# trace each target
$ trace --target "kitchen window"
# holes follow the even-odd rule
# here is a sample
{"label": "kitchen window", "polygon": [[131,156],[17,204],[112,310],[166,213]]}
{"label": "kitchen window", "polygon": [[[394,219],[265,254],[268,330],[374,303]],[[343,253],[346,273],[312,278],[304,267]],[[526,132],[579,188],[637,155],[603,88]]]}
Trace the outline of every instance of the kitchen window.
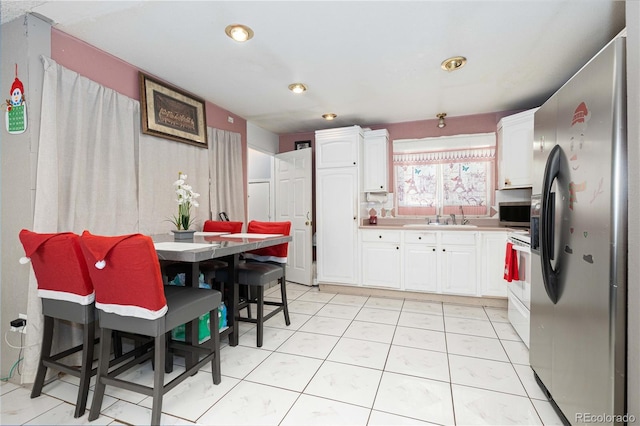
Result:
{"label": "kitchen window", "polygon": [[[470,140],[470,146],[460,146],[464,141],[456,137],[459,147],[455,149],[412,150],[396,151],[401,145],[394,142],[394,153],[393,157],[397,213],[406,216],[427,216],[457,214],[464,212],[464,215],[489,216],[494,191],[495,149],[495,138],[492,146],[474,146],[475,140]],[[442,144],[444,138],[433,138]],[[465,135],[473,139],[473,135]]]}

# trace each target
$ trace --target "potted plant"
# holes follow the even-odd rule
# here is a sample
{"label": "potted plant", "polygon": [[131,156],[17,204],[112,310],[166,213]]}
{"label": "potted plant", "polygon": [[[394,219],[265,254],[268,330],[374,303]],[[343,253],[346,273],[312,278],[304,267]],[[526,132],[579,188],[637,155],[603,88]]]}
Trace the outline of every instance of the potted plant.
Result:
{"label": "potted plant", "polygon": [[193,238],[194,230],[190,229],[194,221],[194,218],[191,213],[191,208],[200,206],[196,200],[201,194],[194,192],[192,187],[186,183],[187,175],[179,171],[179,177],[173,184],[177,196],[176,200],[178,204],[178,214],[173,216],[172,221],[176,228],[172,231],[175,235],[175,239],[188,239]]}

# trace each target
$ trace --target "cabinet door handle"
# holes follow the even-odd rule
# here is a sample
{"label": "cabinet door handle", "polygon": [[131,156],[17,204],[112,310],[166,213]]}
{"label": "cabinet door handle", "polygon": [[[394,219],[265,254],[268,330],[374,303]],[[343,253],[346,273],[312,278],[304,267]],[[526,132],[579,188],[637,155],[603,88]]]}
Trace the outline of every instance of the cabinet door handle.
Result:
{"label": "cabinet door handle", "polygon": [[383,238],[381,237],[383,236],[379,235],[379,239]]}
{"label": "cabinet door handle", "polygon": [[396,249],[399,250],[399,247],[397,245]]}
{"label": "cabinet door handle", "polygon": [[423,237],[418,237],[419,240],[423,239],[421,238]]}
{"label": "cabinet door handle", "polygon": [[442,251],[445,252],[446,251],[443,247]]}
{"label": "cabinet door handle", "polygon": [[435,252],[437,250],[434,248],[431,250]]}

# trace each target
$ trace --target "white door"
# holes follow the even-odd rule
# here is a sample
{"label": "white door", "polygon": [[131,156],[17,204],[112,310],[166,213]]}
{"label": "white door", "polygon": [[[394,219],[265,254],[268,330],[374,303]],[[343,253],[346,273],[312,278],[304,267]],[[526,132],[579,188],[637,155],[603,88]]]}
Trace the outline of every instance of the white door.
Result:
{"label": "white door", "polygon": [[311,148],[307,148],[276,155],[275,173],[275,194],[276,206],[275,211],[276,221],[291,221],[291,234],[293,239],[289,246],[288,259],[286,274],[286,280],[309,286],[313,284],[312,249],[312,161]]}
{"label": "white door", "polygon": [[271,184],[267,181],[261,181],[257,182],[248,182],[248,215],[249,221],[253,220],[264,221],[271,221],[271,199],[270,192]]}

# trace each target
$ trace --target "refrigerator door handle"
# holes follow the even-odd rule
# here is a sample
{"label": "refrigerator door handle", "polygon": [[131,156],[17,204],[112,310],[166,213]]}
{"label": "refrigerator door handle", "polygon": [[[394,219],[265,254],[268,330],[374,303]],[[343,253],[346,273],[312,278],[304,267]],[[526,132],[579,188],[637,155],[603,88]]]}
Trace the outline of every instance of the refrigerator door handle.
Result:
{"label": "refrigerator door handle", "polygon": [[547,160],[545,167],[543,183],[541,220],[540,229],[540,240],[542,270],[543,282],[548,296],[555,305],[558,300],[558,271],[555,271],[550,261],[554,259],[554,238],[555,208],[555,194],[551,191],[554,180],[559,176],[562,154],[562,150],[558,144],[551,151]]}

